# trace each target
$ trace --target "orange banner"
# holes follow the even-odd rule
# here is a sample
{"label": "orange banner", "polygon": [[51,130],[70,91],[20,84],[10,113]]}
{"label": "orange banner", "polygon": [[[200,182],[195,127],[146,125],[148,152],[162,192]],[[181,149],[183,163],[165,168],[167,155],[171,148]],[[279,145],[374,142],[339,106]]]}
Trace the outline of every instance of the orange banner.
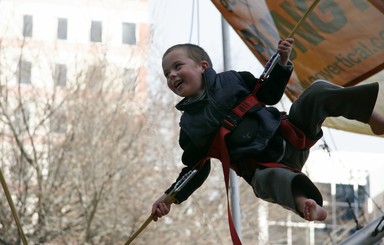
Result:
{"label": "orange banner", "polygon": [[[294,62],[296,75],[292,82],[298,83],[305,88],[315,80],[321,78],[329,80],[339,85],[348,86],[356,84],[384,68],[384,16],[377,8],[365,1],[340,1],[322,0],[295,34],[295,43],[291,58]],[[308,8],[312,1],[296,1],[292,0],[278,1],[211,0],[244,41],[263,65],[275,52],[277,41],[287,36]],[[294,86],[290,88],[295,96],[302,91]]]}
{"label": "orange banner", "polygon": [[[295,67],[293,74],[285,92],[291,100],[295,100],[305,88],[318,79],[324,79],[343,86],[352,86],[380,71],[384,68],[384,15],[380,10],[383,6],[382,1],[372,0],[368,1],[362,0],[337,1],[332,0],[321,0],[298,29],[294,36],[295,42],[291,57]],[[260,1],[250,0],[212,0],[213,3],[263,65],[275,53],[278,40],[288,36],[300,19],[309,8],[313,1],[301,0],[283,0],[279,1],[271,0]]]}

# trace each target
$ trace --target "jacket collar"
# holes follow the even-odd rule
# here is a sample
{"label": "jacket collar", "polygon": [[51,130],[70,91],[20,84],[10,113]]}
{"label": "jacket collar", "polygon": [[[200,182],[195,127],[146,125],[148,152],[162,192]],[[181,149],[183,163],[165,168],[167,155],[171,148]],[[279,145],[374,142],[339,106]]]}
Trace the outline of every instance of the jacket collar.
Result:
{"label": "jacket collar", "polygon": [[187,98],[187,97],[183,99],[178,103],[177,103],[175,107],[180,111],[184,111],[193,108],[197,108],[206,104],[208,100],[207,99],[207,93],[212,82],[215,78],[216,74],[215,70],[211,68],[207,68],[204,72],[203,76],[205,84],[205,87],[203,92],[197,99],[196,97],[192,98]]}

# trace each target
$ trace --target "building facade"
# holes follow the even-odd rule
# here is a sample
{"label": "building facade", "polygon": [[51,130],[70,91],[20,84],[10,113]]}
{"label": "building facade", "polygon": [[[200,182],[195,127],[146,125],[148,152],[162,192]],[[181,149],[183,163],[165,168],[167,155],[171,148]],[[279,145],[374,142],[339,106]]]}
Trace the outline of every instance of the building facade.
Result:
{"label": "building facade", "polygon": [[[92,221],[73,221],[78,217],[87,217],[87,209],[82,216],[80,203],[91,201],[93,196],[106,190],[113,197],[120,186],[119,181],[125,181],[123,171],[129,172],[129,164],[139,160],[143,143],[137,135],[147,111],[147,64],[150,36],[147,0],[110,1],[106,0],[87,1],[41,0],[6,0],[0,3],[0,167],[7,181],[20,215],[24,230],[32,244],[75,244],[82,244],[95,238],[100,245],[102,237],[92,238],[93,234],[100,234],[104,232],[88,232],[85,228],[78,229],[75,224]],[[0,205],[3,212],[0,218],[0,240],[6,244],[14,244],[20,239],[5,198],[0,198]],[[77,201],[73,202],[70,197],[81,180],[83,188]],[[74,177],[83,172],[87,175]],[[113,180],[104,182],[113,175]],[[101,223],[106,217],[100,217]],[[60,225],[56,219],[61,219]],[[99,229],[97,224],[93,229]]]}

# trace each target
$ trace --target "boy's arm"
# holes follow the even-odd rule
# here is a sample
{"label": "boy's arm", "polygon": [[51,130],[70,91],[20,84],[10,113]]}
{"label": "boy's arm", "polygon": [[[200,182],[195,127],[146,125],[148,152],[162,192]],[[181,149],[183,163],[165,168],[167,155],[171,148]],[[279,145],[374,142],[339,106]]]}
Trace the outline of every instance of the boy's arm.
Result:
{"label": "boy's arm", "polygon": [[278,63],[283,66],[288,64],[289,58],[294,40],[293,38],[288,38],[284,40],[280,40],[278,43],[277,51],[280,56],[279,62]]}
{"label": "boy's arm", "polygon": [[[258,99],[265,104],[269,105],[273,105],[279,102],[284,93],[285,88],[288,82],[292,72],[293,66],[289,61],[288,65],[284,66],[277,64],[272,71],[268,79],[262,87],[258,90],[257,95]],[[239,73],[246,85],[251,92],[254,88],[254,87],[260,80],[254,77],[251,73],[247,72],[239,72]]]}
{"label": "boy's arm", "polygon": [[[170,196],[170,192],[175,188],[175,184],[181,179],[180,176],[185,176],[181,174],[178,179],[164,194],[153,203],[152,208],[151,214],[154,221],[156,221],[163,216],[167,215],[170,212],[172,203],[179,204],[184,201],[203,183],[206,177],[197,176],[207,173],[207,172],[201,169],[196,172],[194,176],[177,192],[175,196]],[[204,169],[206,165],[210,167],[210,163],[206,163],[203,168]]]}
{"label": "boy's arm", "polygon": [[[184,131],[180,129],[179,144],[183,150],[182,161],[185,166],[181,171],[178,177],[174,183],[166,190],[166,194],[170,192],[174,187],[177,182],[187,173],[194,168],[197,163],[202,159],[205,158],[210,146],[207,142],[206,146],[201,148],[194,145],[190,139]],[[210,171],[210,160],[207,160],[201,168],[185,186],[178,193],[175,197],[177,199],[176,203],[180,203],[184,201],[197,189],[201,186],[208,176]]]}
{"label": "boy's arm", "polygon": [[282,65],[278,63],[273,69],[268,79],[265,83],[260,89],[257,93],[258,99],[268,105],[273,105],[279,102],[284,93],[287,84],[289,80],[293,70],[293,66],[291,62],[288,62],[287,65]]}
{"label": "boy's arm", "polygon": [[[201,186],[208,176],[209,175],[211,166],[210,165],[210,160],[207,160],[202,167],[191,179],[175,196],[175,202],[173,203],[179,204],[183,202],[196,190]],[[172,191],[175,186],[175,185],[185,174],[191,170],[192,170],[192,167],[188,166],[184,167],[176,180],[165,192],[165,194],[167,194]]]}
{"label": "boy's arm", "polygon": [[180,134],[180,144],[184,150],[183,156],[182,158],[183,162],[186,166],[181,171],[178,177],[174,183],[166,190],[164,194],[153,203],[152,208],[152,219],[156,221],[163,216],[168,214],[170,211],[172,203],[179,204],[186,200],[191,194],[201,186],[208,176],[210,171],[210,160],[207,160],[204,164],[198,171],[168,203],[167,200],[168,194],[172,191],[178,181],[195,166],[198,161],[203,158],[208,150],[195,147],[184,132],[181,129]]}
{"label": "boy's arm", "polygon": [[289,57],[292,49],[293,42],[294,42],[293,38],[288,38],[284,40],[280,40],[278,44],[277,51],[280,56],[279,62],[276,65],[272,70],[270,75],[268,79],[262,88],[258,91],[257,96],[260,100],[269,105],[273,105],[279,102],[284,93],[285,88],[288,82],[292,72],[293,68],[293,64],[289,61]]}
{"label": "boy's arm", "polygon": [[168,203],[167,200],[167,194],[163,194],[160,198],[158,198],[152,206],[152,210],[151,212],[152,218],[155,222],[156,221],[163,216],[167,215],[170,212],[171,206],[175,201],[175,200],[173,197]]}

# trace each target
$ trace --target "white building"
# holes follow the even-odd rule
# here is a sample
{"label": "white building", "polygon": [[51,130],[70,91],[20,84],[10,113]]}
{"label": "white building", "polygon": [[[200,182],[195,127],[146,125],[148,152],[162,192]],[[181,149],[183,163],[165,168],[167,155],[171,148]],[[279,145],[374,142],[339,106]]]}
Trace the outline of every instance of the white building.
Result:
{"label": "white building", "polygon": [[[87,66],[90,73],[94,73],[92,78],[102,75],[98,66],[103,65],[105,70],[105,76],[119,74],[126,81],[139,74],[140,78],[139,89],[144,89],[145,84],[147,63],[146,59],[149,31],[147,2],[138,0],[124,1],[46,1],[42,0],[32,1],[6,0],[0,2],[1,21],[0,26],[1,53],[0,60],[11,69],[4,69],[1,75],[1,80],[11,84],[19,82],[23,84],[31,83],[35,86],[47,88],[54,86],[66,86],[76,80],[79,72]],[[20,66],[21,73],[17,76],[13,76]],[[134,86],[127,84],[125,86],[134,88]]]}

